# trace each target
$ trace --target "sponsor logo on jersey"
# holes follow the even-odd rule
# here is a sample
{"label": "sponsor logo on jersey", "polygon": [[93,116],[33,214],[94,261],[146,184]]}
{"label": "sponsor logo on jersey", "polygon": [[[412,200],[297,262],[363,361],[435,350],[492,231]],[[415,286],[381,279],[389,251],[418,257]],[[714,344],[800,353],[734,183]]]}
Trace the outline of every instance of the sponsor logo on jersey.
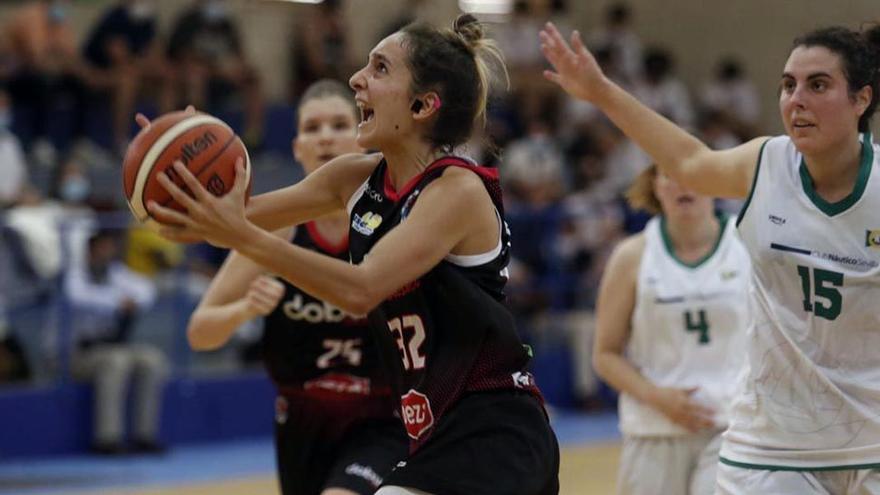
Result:
{"label": "sponsor logo on jersey", "polygon": [[288,418],[288,402],[284,397],[278,396],[275,401],[275,419],[278,424],[285,424]]}
{"label": "sponsor logo on jersey", "polygon": [[514,386],[522,389],[531,388],[535,386],[533,377],[531,373],[525,372],[516,372],[511,375],[513,379]]}
{"label": "sponsor logo on jersey", "polygon": [[722,271],[720,274],[721,280],[726,281],[737,277],[739,272],[736,270],[729,270],[725,271]]}
{"label": "sponsor logo on jersey", "polygon": [[768,219],[773,223],[777,225],[783,225],[786,223],[786,219],[772,214],[769,214]]}
{"label": "sponsor logo on jersey", "polygon": [[372,188],[369,183],[367,183],[364,192],[369,198],[378,203],[383,203],[384,199],[381,194]]}
{"label": "sponsor logo on jersey", "polygon": [[401,415],[409,437],[416,440],[433,426],[434,419],[429,400],[427,396],[415,390],[412,389],[401,397]]}
{"label": "sponsor logo on jersey", "polygon": [[370,484],[377,488],[381,485],[383,480],[371,467],[362,465],[357,463],[349,464],[345,469],[345,473],[354,476],[367,480]]}
{"label": "sponsor logo on jersey", "polygon": [[324,391],[344,394],[369,395],[371,384],[369,378],[356,376],[344,373],[329,373],[320,377],[303,383],[303,389],[307,391]]}
{"label": "sponsor logo on jersey", "polygon": [[352,228],[362,234],[368,236],[372,235],[382,222],[382,218],[380,215],[369,212],[362,217],[356,213],[354,214],[352,222]]}
{"label": "sponsor logo on jersey", "polygon": [[875,229],[871,230],[866,230],[865,243],[865,247],[870,247],[876,249],[880,249],[880,229]]}
{"label": "sponsor logo on jersey", "polygon": [[283,304],[282,309],[285,315],[292,320],[301,321],[305,321],[309,323],[333,323],[340,322],[347,318],[349,315],[339,308],[324,301],[316,301],[304,303],[302,294],[296,294],[293,298]]}

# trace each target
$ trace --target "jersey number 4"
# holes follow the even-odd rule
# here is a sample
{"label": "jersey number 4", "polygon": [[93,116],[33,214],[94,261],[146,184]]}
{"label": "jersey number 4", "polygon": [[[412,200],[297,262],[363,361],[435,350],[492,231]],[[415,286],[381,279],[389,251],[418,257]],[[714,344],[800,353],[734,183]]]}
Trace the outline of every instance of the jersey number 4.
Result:
{"label": "jersey number 4", "polygon": [[685,329],[689,332],[698,332],[698,340],[699,344],[704,345],[710,343],[709,330],[709,325],[706,317],[706,313],[704,309],[701,309],[697,312],[698,318],[694,318],[694,313],[689,310],[684,312]]}
{"label": "jersey number 4", "polygon": [[425,367],[425,357],[421,348],[425,340],[426,334],[422,320],[418,314],[411,314],[395,318],[388,321],[388,325],[395,339],[400,352],[405,370],[418,370]]}
{"label": "jersey number 4", "polygon": [[[809,267],[798,265],[797,270],[800,277],[803,293],[803,307],[806,312],[813,312],[816,316],[830,320],[834,320],[841,314],[842,300],[841,294],[837,287],[843,287],[844,277],[842,273],[815,268],[811,271]],[[825,300],[827,305],[814,298],[819,297]]]}

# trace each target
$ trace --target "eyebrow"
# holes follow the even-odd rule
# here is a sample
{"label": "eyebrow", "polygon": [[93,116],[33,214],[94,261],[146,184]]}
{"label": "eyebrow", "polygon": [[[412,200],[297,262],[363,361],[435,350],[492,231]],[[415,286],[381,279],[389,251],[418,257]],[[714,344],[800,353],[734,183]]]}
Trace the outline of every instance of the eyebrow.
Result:
{"label": "eyebrow", "polygon": [[384,54],[377,52],[375,52],[370,54],[370,58],[383,62],[390,67],[392,64],[387,57],[383,55]]}
{"label": "eyebrow", "polygon": [[[825,72],[816,72],[808,75],[807,78],[808,81],[811,80],[824,77],[827,78],[832,78],[832,76]],[[788,72],[784,72],[782,75],[782,78],[789,78],[796,79],[794,75]]]}

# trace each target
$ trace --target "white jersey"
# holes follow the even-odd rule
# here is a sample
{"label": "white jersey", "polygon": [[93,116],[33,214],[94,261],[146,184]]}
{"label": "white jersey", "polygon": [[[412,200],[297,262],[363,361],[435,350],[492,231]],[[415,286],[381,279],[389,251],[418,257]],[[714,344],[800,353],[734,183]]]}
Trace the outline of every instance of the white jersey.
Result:
{"label": "white jersey", "polygon": [[740,218],[739,233],[753,259],[753,279],[749,301],[754,316],[747,334],[748,364],[743,372],[721,454],[723,462],[736,467],[798,469],[880,467],[880,167],[877,147],[866,134],[862,139],[861,166],[852,194],[836,203],[828,203],[816,194],[801,155],[787,136],[772,138],[762,148],[752,190]]}
{"label": "white jersey", "polygon": [[[683,263],[674,254],[667,235],[662,217],[654,217],[645,228],[645,243],[638,274],[636,299],[631,324],[631,333],[626,351],[628,360],[651,382],[664,387],[700,387],[694,398],[717,411],[716,424],[720,429],[727,425],[727,409],[731,401],[737,374],[743,363],[743,344],[747,321],[745,299],[747,294],[750,266],[748,254],[737,238],[734,222],[723,217],[718,240],[712,251],[704,259],[692,264]],[[672,422],[662,413],[626,394],[622,394],[619,403],[621,432],[631,436],[675,436],[690,434],[687,430]]]}

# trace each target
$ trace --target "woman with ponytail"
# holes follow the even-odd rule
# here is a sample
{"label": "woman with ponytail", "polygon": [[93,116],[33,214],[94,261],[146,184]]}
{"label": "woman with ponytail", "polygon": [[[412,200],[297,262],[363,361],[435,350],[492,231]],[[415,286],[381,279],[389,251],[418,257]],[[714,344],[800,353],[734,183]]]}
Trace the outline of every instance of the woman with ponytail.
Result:
{"label": "woman with ponytail", "polygon": [[[233,191],[220,199],[210,195],[180,163],[176,166],[192,195],[164,180],[165,187],[188,210],[184,214],[151,203],[151,212],[169,226],[163,232],[168,238],[182,241],[203,240],[234,250],[314,296],[354,315],[368,314],[372,332],[399,403],[398,410],[410,440],[410,455],[387,476],[379,495],[552,495],[558,492],[559,449],[533,378],[526,370],[530,351],[520,342],[503,298],[510,251],[497,170],[479,166],[452,153],[454,148],[468,140],[475,126],[483,124],[493,70],[504,72],[501,56],[473,15],[460,15],[451,31],[415,23],[387,37],[370,52],[368,64],[349,79],[361,113],[357,142],[361,148],[379,150],[373,154],[351,154],[335,158],[294,186],[252,198],[245,209],[246,179],[240,174]],[[273,230],[298,224],[344,209],[350,214],[349,263],[299,247],[268,233]]]}
{"label": "woman with ponytail", "polygon": [[576,32],[569,43],[549,23],[541,36],[543,52],[554,68],[544,74],[572,95],[592,102],[654,159],[661,171],[689,190],[715,197],[748,197],[737,221],[739,234],[753,261],[749,306],[752,313],[747,335],[746,366],[742,371],[720,454],[716,494],[880,494],[880,310],[880,146],[874,143],[868,128],[880,95],[880,25],[860,32],[837,26],[814,31],[795,40],[780,78],[779,107],[786,135],[760,138],[728,150],[715,151],[640,103],[605,77]]}

